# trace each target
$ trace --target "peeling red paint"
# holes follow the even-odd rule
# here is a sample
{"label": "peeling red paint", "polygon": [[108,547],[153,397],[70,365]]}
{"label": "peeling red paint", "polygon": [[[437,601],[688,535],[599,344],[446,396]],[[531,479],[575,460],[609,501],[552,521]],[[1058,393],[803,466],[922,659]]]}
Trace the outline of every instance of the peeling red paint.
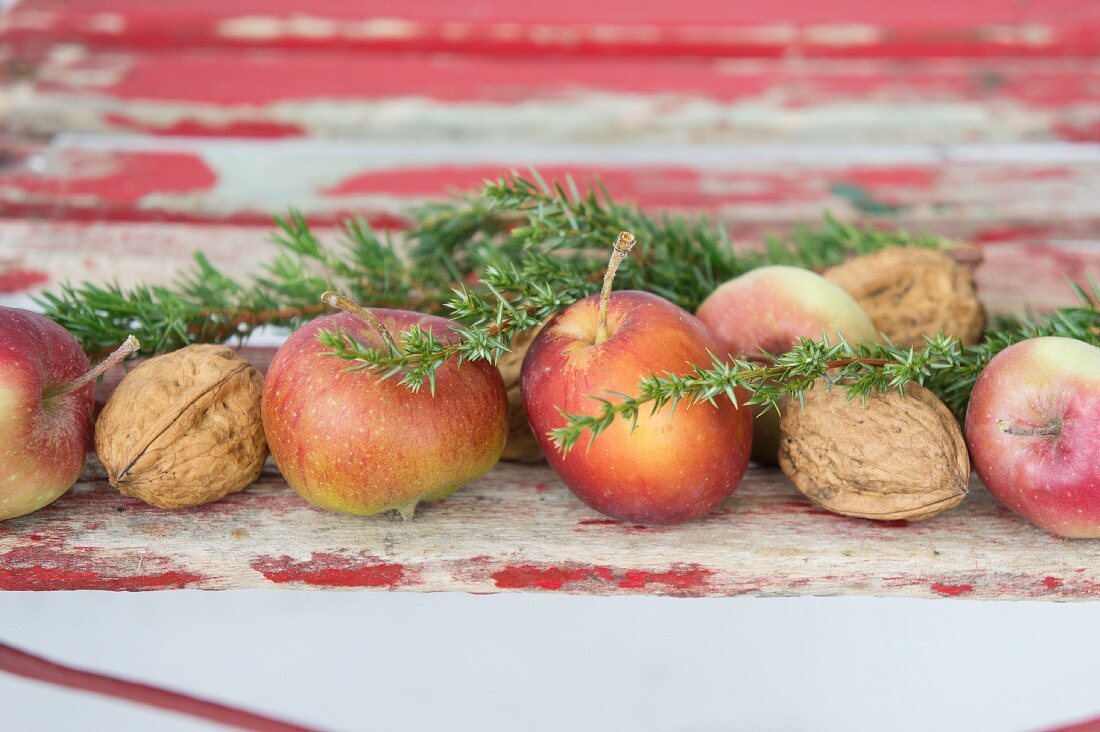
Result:
{"label": "peeling red paint", "polygon": [[0,188],[15,188],[25,195],[50,197],[55,204],[72,197],[93,197],[100,205],[136,204],[151,193],[176,194],[210,190],[217,182],[217,176],[198,155],[190,153],[150,152],[125,152],[59,151],[48,162],[47,171],[39,173],[22,170],[6,175],[0,174]]}
{"label": "peeling red paint", "polygon": [[1055,589],[1060,587],[1063,585],[1063,581],[1055,577],[1051,576],[1048,576],[1043,579],[1043,584],[1045,588],[1051,589]]}
{"label": "peeling red paint", "polygon": [[608,581],[614,578],[610,569],[603,567],[580,567],[574,568],[542,567],[531,565],[521,565],[517,566],[508,566],[492,574],[492,578],[497,587],[504,589],[535,589],[558,590],[568,584],[593,579]]}
{"label": "peeling red paint", "polygon": [[[1090,3],[1022,3],[1017,0],[988,0],[978,3],[950,3],[943,0],[922,4],[875,3],[870,0],[837,0],[828,4],[785,1],[739,6],[735,15],[722,0],[707,0],[686,6],[666,3],[633,4],[566,1],[552,5],[464,0],[441,5],[425,0],[402,3],[399,8],[379,0],[331,0],[310,9],[311,24],[304,29],[278,22],[301,14],[302,5],[291,0],[164,0],[152,6],[139,0],[82,0],[70,3],[26,0],[10,10],[8,41],[29,46],[63,42],[127,48],[195,47],[199,48],[382,49],[422,52],[456,52],[517,55],[567,52],[582,55],[762,57],[796,56],[912,59],[950,55],[970,57],[1095,55],[1100,49],[1095,30],[1096,16]],[[394,30],[364,28],[364,18],[385,18]],[[261,23],[258,35],[247,24],[251,15]],[[262,24],[270,18],[275,27]]]}
{"label": "peeling red paint", "polygon": [[49,279],[47,274],[38,270],[16,269],[12,269],[5,271],[0,271],[0,294],[8,294],[26,291],[34,289],[38,286],[46,283]]}
{"label": "peeling red paint", "polygon": [[645,588],[652,584],[660,584],[683,591],[702,590],[708,586],[708,578],[714,573],[710,570],[703,568],[697,564],[692,564],[682,568],[675,568],[662,572],[643,570],[630,570],[625,572],[617,586],[626,589],[638,589]]}
{"label": "peeling red paint", "polygon": [[297,561],[288,556],[259,558],[249,563],[253,569],[260,572],[269,580],[276,583],[300,583],[316,586],[339,587],[395,587],[407,579],[404,567],[399,564],[373,564],[368,556],[352,557],[339,554],[320,552],[313,552],[309,560]]}
{"label": "peeling red paint", "polygon": [[971,584],[953,585],[935,583],[930,586],[933,591],[946,596],[960,596],[972,592],[974,588]]}
{"label": "peeling red paint", "polygon": [[150,573],[147,568],[170,565],[168,558],[137,554],[132,563],[105,562],[97,558],[95,554],[81,549],[62,547],[55,541],[12,549],[0,556],[0,590],[90,590],[137,591],[185,588],[202,580],[200,574],[172,569]]}

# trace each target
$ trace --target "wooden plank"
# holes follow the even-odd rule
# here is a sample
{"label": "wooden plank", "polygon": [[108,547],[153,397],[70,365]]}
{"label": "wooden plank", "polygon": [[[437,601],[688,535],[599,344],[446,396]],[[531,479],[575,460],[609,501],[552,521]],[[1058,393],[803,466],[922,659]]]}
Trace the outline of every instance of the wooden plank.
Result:
{"label": "wooden plank", "polygon": [[[0,304],[29,305],[29,294],[56,288],[67,281],[117,282],[127,287],[139,283],[169,283],[180,269],[190,265],[192,251],[201,249],[216,266],[241,276],[254,272],[273,255],[269,226],[245,226],[96,222],[23,221],[0,221]],[[1075,297],[1066,283],[1066,278],[1082,281],[1089,275],[1100,278],[1100,239],[1071,241],[1038,238],[1015,241],[995,241],[982,246],[983,260],[974,272],[981,296],[992,313],[1018,313],[1026,310],[1045,311],[1075,303]],[[738,247],[758,246],[765,231],[744,235],[732,242]],[[335,230],[321,226],[315,231],[323,241],[334,241]]]}
{"label": "wooden plank", "polygon": [[299,499],[270,468],[254,486],[219,503],[184,511],[164,511],[116,494],[90,465],[86,478],[55,504],[35,514],[0,524],[0,590],[118,590],[274,588],[491,592],[538,591],[610,595],[775,596],[855,594],[889,596],[1078,600],[1095,598],[1100,590],[1100,544],[1056,539],[1011,514],[974,481],[971,495],[960,507],[924,523],[874,522],[837,517],[809,504],[777,470],[753,469],[733,497],[702,521],[671,528],[640,527],[603,518],[575,499],[545,466],[502,465],[447,500],[420,510],[410,523],[387,515],[367,519],[320,512]]}
{"label": "wooden plank", "polygon": [[687,5],[652,1],[595,3],[572,0],[549,4],[498,0],[408,0],[397,6],[383,0],[330,0],[305,6],[294,0],[163,0],[153,3],[136,0],[25,0],[12,10],[7,21],[7,40],[25,45],[62,40],[112,47],[212,46],[251,46],[312,49],[325,48],[390,49],[519,54],[540,53],[742,56],[885,57],[1030,55],[1051,56],[1096,54],[1100,47],[1100,7],[1070,0],[982,0],[968,3],[934,0],[916,4],[845,0],[823,3],[788,0],[761,3],[703,0]]}
{"label": "wooden plank", "polygon": [[13,145],[0,175],[0,215],[66,219],[207,221],[225,223],[267,223],[271,213],[297,207],[316,222],[329,222],[349,213],[363,214],[379,224],[399,224],[410,206],[439,198],[449,190],[479,186],[484,179],[533,165],[551,180],[571,173],[582,183],[599,176],[613,196],[649,207],[705,212],[729,221],[737,236],[745,226],[757,231],[819,218],[825,208],[845,217],[877,214],[908,227],[971,240],[1055,238],[1090,238],[1100,226],[1100,145],[1061,143],[1025,145],[694,145],[672,146],[596,145],[540,145],[508,142],[450,143],[128,137],[64,135],[47,145]]}
{"label": "wooden plank", "polygon": [[96,51],[64,45],[53,49],[28,77],[0,92],[0,104],[8,108],[7,125],[10,130],[39,135],[73,131],[273,137],[298,136],[384,138],[503,139],[546,141],[762,142],[919,142],[936,143],[1100,139],[1100,59],[930,59],[891,63],[880,60],[728,59],[449,55],[382,52],[367,54],[340,51],[310,54],[232,49],[158,49],[145,52]]}

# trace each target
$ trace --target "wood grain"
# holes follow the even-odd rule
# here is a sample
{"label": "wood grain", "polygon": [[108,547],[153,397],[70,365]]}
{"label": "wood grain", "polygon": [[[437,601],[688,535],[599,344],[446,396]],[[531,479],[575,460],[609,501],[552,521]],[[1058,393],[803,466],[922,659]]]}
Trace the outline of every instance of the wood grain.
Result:
{"label": "wood grain", "polygon": [[754,469],[731,499],[704,520],[674,528],[640,527],[602,518],[575,499],[546,467],[503,465],[443,502],[424,508],[408,523],[390,515],[364,519],[322,512],[306,505],[269,469],[255,486],[218,503],[186,511],[164,511],[121,496],[106,484],[95,464],[90,464],[84,479],[59,501],[38,513],[0,524],[0,590],[99,589],[103,590],[214,589],[280,587],[310,589],[368,589],[477,592],[540,591],[609,595],[648,594],[683,596],[778,596],[854,594],[891,596],[1077,600],[1092,599],[1100,592],[1100,543],[1056,539],[1007,512],[975,480],[971,494],[960,507],[924,523],[878,523],[835,516],[811,505],[775,470]]}

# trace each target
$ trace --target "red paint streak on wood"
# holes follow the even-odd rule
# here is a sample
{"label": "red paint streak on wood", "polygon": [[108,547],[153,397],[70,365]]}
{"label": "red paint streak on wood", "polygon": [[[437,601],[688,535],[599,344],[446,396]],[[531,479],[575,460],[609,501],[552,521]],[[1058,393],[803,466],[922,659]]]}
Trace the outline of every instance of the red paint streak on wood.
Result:
{"label": "red paint streak on wood", "polygon": [[578,522],[578,526],[611,526],[618,525],[621,523],[614,519],[589,519]]}
{"label": "red paint streak on wood", "polygon": [[90,197],[100,204],[115,205],[136,205],[150,193],[177,194],[210,190],[217,182],[217,176],[198,155],[190,153],[156,152],[116,152],[106,153],[66,150],[57,151],[49,163],[50,168],[42,173],[20,170],[0,175],[0,189],[15,189],[26,195],[60,199]]}
{"label": "red paint streak on wood", "polygon": [[842,182],[867,188],[884,186],[890,188],[901,187],[918,190],[931,190],[941,172],[927,166],[916,166],[896,165],[898,166],[880,167],[853,166],[843,171]]}
{"label": "red paint streak on wood", "polygon": [[[11,12],[9,41],[78,41],[114,47],[156,47],[176,45],[311,48],[381,48],[492,53],[542,53],[560,51],[598,55],[625,53],[776,56],[793,53],[815,56],[1040,55],[1088,54],[1100,48],[1097,26],[1099,12],[1090,3],[1021,3],[1010,0],[989,0],[966,4],[935,0],[919,4],[876,3],[871,0],[836,0],[827,4],[785,0],[756,4],[705,0],[685,6],[666,3],[592,3],[570,0],[548,5],[497,0],[463,0],[441,4],[432,0],[409,0],[397,8],[383,0],[333,0],[306,10],[293,0],[164,0],[152,6],[136,0],[80,0],[68,4],[53,0],[27,0]],[[296,17],[308,21],[300,30],[282,21]],[[249,18],[259,18],[259,24],[245,25]]]}
{"label": "red paint streak on wood", "polygon": [[34,289],[38,286],[44,284],[50,279],[46,273],[40,271],[23,269],[10,269],[5,271],[0,271],[0,293],[7,294],[22,292]]}
{"label": "red paint streak on wood", "polygon": [[252,568],[260,572],[269,580],[278,584],[291,583],[302,583],[315,586],[336,587],[394,587],[407,582],[406,571],[401,564],[375,564],[367,557],[350,557],[334,553],[314,552],[309,560],[297,561],[287,556],[258,558],[251,563]]}
{"label": "red paint streak on wood", "polygon": [[1055,589],[1060,587],[1063,585],[1063,581],[1055,577],[1051,576],[1048,576],[1043,579],[1043,584],[1045,588],[1051,589]]}
{"label": "red paint streak on wood", "polygon": [[714,572],[695,564],[684,567],[674,568],[663,572],[643,570],[630,570],[624,573],[623,578],[618,582],[619,587],[629,589],[640,589],[645,588],[652,584],[660,584],[683,591],[704,590],[707,586],[709,578]]}
{"label": "red paint streak on wood", "polygon": [[304,131],[299,125],[261,120],[238,120],[219,125],[196,120],[180,120],[169,124],[157,126],[148,126],[121,114],[109,113],[104,116],[104,121],[113,127],[128,130],[148,132],[159,135],[208,137],[215,136],[266,138],[275,138],[296,137],[304,135]]}
{"label": "red paint streak on wood", "polygon": [[61,546],[55,541],[12,549],[0,556],[0,590],[71,590],[78,589],[124,591],[137,591],[163,589],[181,589],[201,581],[203,577],[192,572],[169,569],[158,572],[149,572],[141,568],[145,563],[154,566],[169,564],[168,558],[143,556],[124,566],[119,563],[106,564],[97,558],[94,552]]}
{"label": "red paint streak on wood", "polygon": [[897,520],[881,521],[874,522],[874,526],[880,526],[880,527],[893,529],[898,528],[906,528],[910,526],[912,522],[902,519]]}
{"label": "red paint streak on wood", "polygon": [[521,565],[519,566],[508,566],[492,574],[495,585],[502,589],[534,589],[558,590],[568,584],[594,579],[608,581],[614,578],[609,569],[602,567],[582,567],[574,568],[542,567],[531,565]]}
{"label": "red paint streak on wood", "polygon": [[0,670],[19,677],[169,711],[240,729],[264,732],[311,732],[309,728],[157,687],[60,664],[0,642]]}
{"label": "red paint streak on wood", "polygon": [[940,594],[947,596],[960,596],[972,592],[974,588],[969,584],[953,585],[933,583],[931,589]]}

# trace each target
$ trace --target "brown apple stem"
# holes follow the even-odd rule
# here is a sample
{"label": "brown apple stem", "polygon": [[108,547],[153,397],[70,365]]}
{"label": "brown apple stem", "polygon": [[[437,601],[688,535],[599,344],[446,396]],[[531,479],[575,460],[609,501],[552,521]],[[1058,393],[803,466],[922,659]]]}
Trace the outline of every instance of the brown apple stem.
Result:
{"label": "brown apple stem", "polygon": [[612,286],[618,267],[626,258],[636,243],[635,238],[629,232],[623,231],[618,235],[604,278],[600,296],[597,325],[594,344],[598,345],[608,338],[607,324]]}
{"label": "brown apple stem", "polygon": [[102,361],[81,376],[52,389],[47,389],[44,394],[44,398],[55,398],[75,391],[96,379],[110,369],[140,349],[140,343],[136,337],[130,334],[124,342]]}
{"label": "brown apple stem", "polygon": [[377,332],[388,348],[396,352],[401,353],[391,332],[387,327],[373,312],[346,296],[334,291],[326,291],[321,297],[321,301],[328,306],[345,311],[358,317],[366,322],[370,328]]}
{"label": "brown apple stem", "polygon": [[996,425],[998,429],[1004,433],[1021,436],[1056,436],[1060,434],[1062,430],[1062,425],[1059,421],[1045,427],[1038,428],[1024,427],[1010,423],[1005,420],[997,420]]}

